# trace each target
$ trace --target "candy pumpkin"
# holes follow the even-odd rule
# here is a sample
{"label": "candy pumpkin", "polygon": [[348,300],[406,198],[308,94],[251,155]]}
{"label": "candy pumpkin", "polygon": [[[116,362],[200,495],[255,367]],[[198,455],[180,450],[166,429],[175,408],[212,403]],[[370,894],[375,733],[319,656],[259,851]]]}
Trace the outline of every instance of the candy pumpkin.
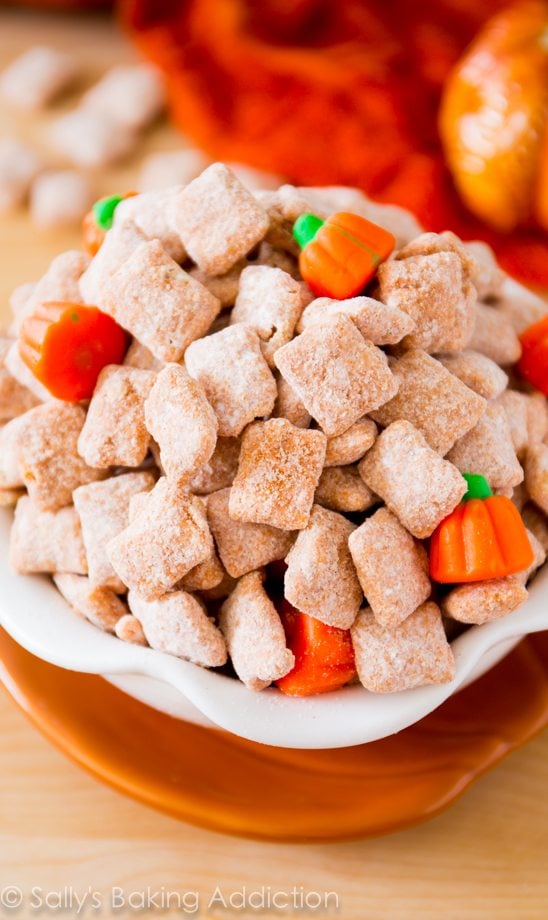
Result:
{"label": "candy pumpkin", "polygon": [[548,314],[542,319],[528,327],[521,333],[520,340],[522,347],[522,354],[517,366],[522,377],[529,383],[548,397]]}
{"label": "candy pumpkin", "polygon": [[115,211],[120,202],[138,193],[131,191],[122,196],[118,195],[107,196],[97,200],[84,218],[82,226],[84,248],[92,257],[96,254],[101,246],[107,231],[112,227]]}
{"label": "candy pumpkin", "polygon": [[34,312],[23,321],[19,337],[19,351],[22,359],[36,377],[54,397],[67,401],[79,401],[91,397],[100,371],[108,364],[122,364],[128,342],[127,334],[111,317],[101,312],[97,307],[63,302],[47,302],[39,305]]}
{"label": "candy pumpkin", "polygon": [[307,696],[326,692],[340,688],[356,677],[354,653],[349,631],[327,625],[312,617],[299,611],[283,599],[280,606],[280,614],[286,635],[287,644],[295,656],[295,665],[289,673],[276,682],[279,689],[288,696]]}
{"label": "candy pumpkin", "polygon": [[499,230],[506,231],[532,219],[548,230],[548,5],[542,0],[525,0],[503,10],[489,20],[459,62],[446,82],[440,112],[440,132],[448,162],[461,195],[472,212]]}
{"label": "candy pumpkin", "polygon": [[444,519],[432,535],[430,549],[430,573],[433,580],[442,583],[466,583],[498,578],[524,571],[533,563],[534,555],[523,521],[516,506],[505,496],[494,496],[485,478],[481,475],[463,474],[469,487],[462,501],[452,513]]}
{"label": "candy pumpkin", "polygon": [[358,215],[339,211],[324,220],[312,214],[302,214],[295,223],[293,233],[301,249],[299,266],[302,277],[316,295],[340,299],[350,298],[361,292],[374,275],[379,264],[389,256],[395,245],[395,238],[388,231]]}

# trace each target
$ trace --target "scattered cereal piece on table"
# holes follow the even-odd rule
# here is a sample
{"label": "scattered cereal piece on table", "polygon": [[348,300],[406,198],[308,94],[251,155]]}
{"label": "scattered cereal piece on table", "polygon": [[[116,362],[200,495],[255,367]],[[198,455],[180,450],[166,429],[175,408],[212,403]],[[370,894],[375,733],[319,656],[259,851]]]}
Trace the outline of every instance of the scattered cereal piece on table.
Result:
{"label": "scattered cereal piece on table", "polygon": [[334,300],[323,296],[311,301],[304,310],[297,326],[299,332],[315,323],[324,321],[332,316],[343,314],[353,322],[364,337],[377,345],[396,344],[413,331],[416,323],[409,314],[394,306],[390,306],[368,296],[358,296],[345,300]]}
{"label": "scattered cereal piece on table", "polygon": [[409,422],[402,420],[393,423],[381,433],[359,465],[360,474],[368,486],[383,499],[388,507],[412,535],[420,539],[430,536],[437,526],[458,504],[467,490],[467,485],[457,468],[430,448],[423,435]]}
{"label": "scattered cereal piece on table", "polygon": [[391,365],[391,370],[399,384],[398,391],[393,398],[370,415],[384,427],[399,419],[404,419],[412,423],[424,436],[432,449],[444,456],[458,439],[471,429],[479,420],[486,408],[486,402],[446,369],[440,362],[423,351],[416,349],[410,349]]}
{"label": "scattered cereal piece on table", "polygon": [[238,521],[268,524],[283,530],[298,530],[306,527],[325,457],[326,437],[321,431],[299,429],[284,419],[272,419],[265,422],[255,422],[246,429],[243,436],[238,470],[231,489],[229,508],[230,516]]}
{"label": "scattered cereal piece on table", "polygon": [[211,275],[221,275],[225,273],[263,239],[268,229],[269,223],[267,214],[250,193],[226,166],[215,162],[178,194],[175,206],[175,225],[179,232],[186,250],[201,270]]}
{"label": "scattered cereal piece on table", "polygon": [[185,483],[209,461],[216,447],[218,424],[216,414],[207,400],[202,386],[189,375],[183,366],[169,363],[158,375],[144,405],[144,412],[147,429],[159,446],[161,463],[167,477],[179,484]]}
{"label": "scattered cereal piece on table", "polygon": [[284,596],[296,608],[328,625],[343,629],[349,629],[355,619],[364,598],[348,547],[349,538],[355,529],[354,525],[341,515],[315,504],[312,508],[308,525],[300,531],[295,542],[286,559],[287,565],[284,582]]}
{"label": "scattered cereal piece on table", "polygon": [[504,366],[512,364],[519,360],[521,353],[521,346],[518,338],[512,326],[502,313],[493,307],[478,303],[476,309],[476,321],[473,333],[469,343],[471,349],[487,356],[499,365]]}
{"label": "scattered cereal piece on table", "polygon": [[302,311],[301,286],[290,275],[278,268],[252,265],[244,269],[240,277],[239,289],[231,316],[231,323],[245,323],[254,328],[263,343],[262,350],[268,363],[272,368],[274,354],[277,349],[291,341],[298,320]]}
{"label": "scattered cereal piece on table", "polygon": [[398,692],[425,685],[450,682],[455,674],[455,663],[452,651],[445,635],[440,611],[436,604],[429,602],[422,605],[396,628],[389,629],[379,624],[370,610],[361,611],[351,631],[359,679],[366,689],[376,693]]}
{"label": "scattered cereal piece on table", "polygon": [[207,156],[196,148],[190,147],[181,150],[169,151],[163,151],[149,154],[142,162],[137,186],[141,192],[157,191],[166,188],[178,185],[186,185],[198,176],[209,164]]}
{"label": "scattered cereal piece on table", "polygon": [[110,165],[124,158],[135,148],[136,136],[133,130],[117,123],[109,116],[102,112],[80,107],[60,116],[50,127],[50,140],[56,151],[76,166],[86,169],[99,169]]}
{"label": "scattered cereal piece on table", "polygon": [[0,140],[0,214],[14,210],[24,202],[30,189],[31,184],[42,168],[41,158],[35,150],[28,144],[16,138],[5,137]]}
{"label": "scattered cereal piece on table", "polygon": [[78,450],[89,465],[101,469],[116,466],[136,467],[142,463],[148,453],[150,438],[145,422],[145,402],[151,391],[155,378],[154,372],[110,364],[100,372],[78,443]]}
{"label": "scattered cereal piece on table", "polygon": [[84,410],[79,405],[52,401],[30,410],[22,417],[20,433],[17,444],[17,456],[23,480],[36,506],[43,511],[54,511],[72,503],[72,491],[80,486],[102,478],[103,474],[100,469],[94,468],[83,459],[78,452],[78,440],[86,418]]}
{"label": "scattered cereal piece on table", "polygon": [[365,511],[380,501],[363,481],[355,464],[346,466],[336,466],[324,468],[320,477],[314,498],[316,503],[332,510],[345,513]]}
{"label": "scattered cereal piece on table", "polygon": [[220,437],[234,437],[239,435],[247,424],[258,417],[269,416],[272,412],[277,394],[276,382],[262,354],[260,341],[255,331],[246,325],[239,323],[191,343],[185,354],[185,363],[190,375],[201,384],[209,401],[218,417]]}
{"label": "scattered cereal piece on table", "polygon": [[525,459],[525,484],[531,498],[540,509],[548,516],[548,444],[535,444],[529,446],[526,452]]}
{"label": "scattered cereal piece on table", "polygon": [[219,437],[215,449],[208,463],[194,475],[189,483],[190,492],[200,495],[206,495],[231,486],[237,472],[240,452],[240,440],[236,438],[227,438]]}
{"label": "scattered cereal piece on table", "polygon": [[224,567],[230,576],[237,578],[277,560],[284,559],[294,542],[294,534],[268,525],[237,521],[230,517],[229,510],[230,489],[226,488],[210,494],[208,498],[207,509],[208,522]]}
{"label": "scattered cereal piece on table", "polygon": [[74,170],[60,170],[41,173],[33,182],[30,195],[30,212],[33,223],[40,228],[55,228],[80,224],[93,200],[93,195],[90,183],[86,176]]}
{"label": "scattered cereal piece on table", "polygon": [[89,578],[91,586],[108,588],[122,594],[125,589],[124,584],[115,572],[108,558],[106,551],[107,544],[124,530],[129,522],[129,505],[131,497],[142,492],[149,492],[154,486],[154,477],[150,472],[144,471],[124,474],[76,488],[73,494],[74,504],[81,522],[83,538],[87,556]]}
{"label": "scattered cereal piece on table", "polygon": [[396,627],[429,598],[432,588],[428,573],[428,557],[425,549],[401,524],[396,516],[386,508],[380,508],[349,536],[349,548],[363,592],[377,622],[388,629]]}
{"label": "scattered cereal piece on table", "polygon": [[259,691],[265,688],[272,682],[288,673],[294,665],[294,656],[286,646],[286,641],[282,623],[276,610],[263,588],[261,572],[253,572],[242,577],[221,609],[219,624],[225,638],[232,663],[239,678],[248,688]]}
{"label": "scattered cereal piece on table", "polygon": [[523,479],[523,470],[516,456],[510,428],[504,408],[497,403],[488,403],[485,413],[473,428],[457,441],[446,457],[463,473],[472,471],[485,477],[493,489],[503,489],[517,486]]}
{"label": "scattered cereal piece on table", "polygon": [[0,75],[0,93],[9,104],[22,110],[35,111],[45,107],[74,81],[78,70],[76,59],[71,55],[50,47],[37,45],[28,49],[14,60]]}
{"label": "scattered cereal piece on table", "polygon": [[112,591],[105,588],[92,586],[87,576],[65,573],[54,575],[54,582],[60,592],[75,611],[101,630],[108,632],[114,632],[116,624],[127,612],[127,608],[121,599]]}
{"label": "scattered cereal piece on table", "polygon": [[64,572],[83,575],[87,574],[87,562],[79,518],[73,506],[67,506],[55,512],[40,510],[29,496],[23,496],[17,504],[10,539],[9,557],[12,568],[19,574],[46,573],[60,573]]}
{"label": "scattered cereal piece on table", "polygon": [[443,613],[453,619],[463,623],[480,625],[505,616],[517,608],[527,599],[528,593],[518,576],[512,575],[502,578],[457,586],[448,593],[443,600],[442,607]]}
{"label": "scattered cereal piece on table", "polygon": [[122,532],[108,543],[106,549],[107,555],[114,569],[124,584],[137,594],[147,599],[158,598],[177,583],[193,568],[210,557],[213,551],[213,543],[204,512],[199,501],[182,489],[171,484],[163,477],[146,497],[146,501]]}
{"label": "scattered cereal piece on table", "polygon": [[274,360],[282,375],[295,391],[309,412],[329,438],[341,434],[355,422],[393,397],[397,391],[398,382],[391,372],[385,354],[371,343],[366,341],[351,321],[346,316],[337,316],[325,323],[313,325],[275,353]]}
{"label": "scattered cereal piece on table", "polygon": [[508,384],[508,374],[487,356],[471,350],[466,350],[452,355],[436,355],[437,360],[441,362],[453,375],[457,377],[472,390],[485,399],[495,399],[504,391]]}
{"label": "scattered cereal piece on table", "polygon": [[90,111],[109,117],[118,128],[136,130],[146,127],[160,114],[164,107],[165,95],[161,73],[155,66],[145,63],[134,65],[119,65],[108,70],[97,83],[82,96],[81,104],[86,111]]}
{"label": "scattered cereal piece on table", "polygon": [[185,591],[174,591],[152,600],[147,600],[131,590],[128,598],[130,608],[141,624],[146,639],[151,648],[188,660],[203,667],[217,667],[223,665],[227,658],[226,645],[222,634],[209,617],[197,599]]}
{"label": "scattered cereal piece on table", "polygon": [[169,257],[156,239],[139,245],[109,280],[105,279],[101,286],[101,298],[98,305],[151,351],[158,360],[167,362],[180,360],[190,343],[204,335],[219,312],[221,304],[208,290],[188,275],[174,260]]}

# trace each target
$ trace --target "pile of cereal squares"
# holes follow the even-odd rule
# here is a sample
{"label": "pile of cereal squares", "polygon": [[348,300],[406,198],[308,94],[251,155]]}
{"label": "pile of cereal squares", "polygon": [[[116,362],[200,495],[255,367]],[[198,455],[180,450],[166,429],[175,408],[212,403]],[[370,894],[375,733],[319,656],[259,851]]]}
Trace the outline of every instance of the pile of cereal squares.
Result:
{"label": "pile of cereal squares", "polygon": [[59,254],[40,281],[20,286],[12,296],[13,321],[0,346],[0,503],[15,508],[10,550],[11,564],[17,573],[49,573],[74,611],[102,630],[237,678],[257,692],[274,683],[283,692],[298,697],[328,691],[359,680],[367,690],[383,694],[453,679],[455,666],[450,640],[461,630],[506,615],[527,599],[527,583],[543,563],[548,546],[548,304],[503,275],[485,243],[464,243],[451,233],[423,233],[412,216],[397,207],[378,205],[351,188],[282,188],[252,192],[223,164],[215,163],[187,185],[98,201],[85,223],[84,250]]}

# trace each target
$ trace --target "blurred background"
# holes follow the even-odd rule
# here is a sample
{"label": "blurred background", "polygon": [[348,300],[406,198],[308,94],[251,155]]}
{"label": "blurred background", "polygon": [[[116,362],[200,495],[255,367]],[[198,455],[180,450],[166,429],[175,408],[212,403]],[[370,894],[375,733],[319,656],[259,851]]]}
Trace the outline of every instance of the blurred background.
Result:
{"label": "blurred background", "polygon": [[[32,251],[28,216],[41,233],[43,262],[74,241],[78,200],[82,212],[87,198],[137,188],[191,178],[208,160],[199,157],[146,162],[150,152],[197,148],[209,158],[223,159],[274,174],[278,179],[248,173],[249,183],[259,185],[282,180],[304,185],[329,184],[357,185],[373,198],[410,208],[428,230],[453,229],[463,237],[488,240],[507,270],[533,287],[548,288],[548,7],[544,0],[416,0],[209,0],[120,0],[113,4],[99,0],[23,0],[0,5],[0,133],[3,142],[22,141],[33,149],[40,161],[31,180],[16,202],[9,202],[9,239]],[[151,105],[128,125],[124,111],[103,102],[108,96],[147,95],[151,88],[112,77],[111,68],[146,60],[160,72],[165,102]],[[46,99],[33,99],[32,77],[43,71],[53,82],[61,63],[19,59],[38,45],[70,57],[72,71]],[[40,182],[41,172],[76,171],[87,180],[70,183]],[[3,298],[22,279],[17,268],[6,265],[0,283]],[[72,198],[71,215],[51,205],[54,198]],[[95,108],[95,119],[62,119]],[[102,80],[94,101],[84,93]],[[29,98],[19,89],[29,80]]]}

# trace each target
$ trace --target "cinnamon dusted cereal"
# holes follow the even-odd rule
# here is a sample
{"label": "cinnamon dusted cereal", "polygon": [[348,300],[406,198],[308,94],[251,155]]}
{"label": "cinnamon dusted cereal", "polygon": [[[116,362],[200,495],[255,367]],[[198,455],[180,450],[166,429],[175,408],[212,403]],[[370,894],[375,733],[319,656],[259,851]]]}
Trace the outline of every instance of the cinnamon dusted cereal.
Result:
{"label": "cinnamon dusted cereal", "polygon": [[323,468],[314,497],[316,503],[332,510],[347,513],[365,511],[377,503],[378,499],[365,483],[361,477],[355,465]]}
{"label": "cinnamon dusted cereal", "polygon": [[507,390],[498,397],[497,403],[503,407],[508,422],[515,451],[518,458],[523,457],[525,451],[528,445],[529,439],[528,421],[529,411],[528,407],[530,398],[527,394],[513,390]]}
{"label": "cinnamon dusted cereal", "polygon": [[450,682],[455,674],[455,662],[451,648],[446,638],[439,608],[432,601],[422,605],[398,626],[390,629],[380,625],[370,610],[361,611],[351,631],[359,679],[366,689],[376,693],[398,692],[420,686]]}
{"label": "cinnamon dusted cereal", "polygon": [[54,511],[72,503],[72,491],[79,486],[96,480],[104,476],[101,471],[85,461],[78,452],[78,442],[85,420],[85,412],[79,405],[54,401],[34,408],[21,417],[16,453],[23,481],[37,507],[43,511]]}
{"label": "cinnamon dusted cereal", "polygon": [[141,646],[147,646],[147,641],[140,623],[138,619],[131,614],[127,613],[118,620],[114,628],[115,635],[120,639],[129,643]]}
{"label": "cinnamon dusted cereal", "polygon": [[534,558],[530,567],[522,572],[518,573],[516,576],[523,585],[527,584],[529,580],[544,563],[547,555],[545,548],[532,531],[526,528],[528,537],[534,554]]}
{"label": "cinnamon dusted cereal", "polygon": [[229,271],[222,275],[216,276],[212,276],[208,275],[196,266],[189,269],[189,275],[196,280],[209,290],[211,294],[220,301],[222,310],[233,306],[238,294],[240,278],[243,270],[247,264],[246,260],[242,259],[235,264]]}
{"label": "cinnamon dusted cereal", "polygon": [[78,442],[80,455],[91,465],[102,470],[111,466],[139,466],[145,458],[149,449],[150,437],[145,424],[144,404],[154,384],[155,376],[153,372],[115,365],[110,365],[101,370]]}
{"label": "cinnamon dusted cereal", "polygon": [[72,55],[47,46],[36,45],[31,47],[13,61],[0,75],[0,93],[9,104],[19,109],[33,111],[43,108],[72,83],[78,71],[77,62]]}
{"label": "cinnamon dusted cereal", "polygon": [[475,287],[480,300],[493,299],[499,295],[503,286],[504,274],[498,265],[494,252],[488,244],[479,240],[472,240],[462,244],[467,253],[472,258],[471,271],[471,279]]}
{"label": "cinnamon dusted cereal", "polygon": [[0,141],[0,213],[10,212],[24,203],[32,182],[42,167],[41,160],[36,151],[29,145],[14,137],[3,137]]}
{"label": "cinnamon dusted cereal", "polygon": [[185,368],[171,363],[159,373],[144,406],[145,420],[148,430],[159,446],[161,465],[168,478],[179,484],[185,483],[209,461],[216,446],[218,425],[217,418],[200,384],[189,376]]}
{"label": "cinnamon dusted cereal", "polygon": [[226,488],[208,495],[207,512],[209,525],[217,546],[223,565],[230,576],[237,578],[262,567],[273,561],[285,558],[294,540],[293,534],[269,525],[237,521],[230,517],[229,510],[230,489]]}
{"label": "cinnamon dusted cereal", "polygon": [[502,406],[497,403],[488,403],[486,411],[477,424],[454,445],[446,457],[462,472],[472,472],[485,476],[491,488],[497,490],[515,487],[523,480],[523,471],[516,455],[506,414]]}
{"label": "cinnamon dusted cereal", "polygon": [[91,184],[85,175],[76,170],[51,170],[38,176],[32,184],[30,199],[30,212],[33,223],[38,227],[44,229],[69,227],[80,224],[93,201],[93,194]]}
{"label": "cinnamon dusted cereal", "polygon": [[541,393],[536,391],[528,395],[527,408],[527,422],[528,436],[532,444],[547,440],[548,436],[548,399]]}
{"label": "cinnamon dusted cereal", "polygon": [[[81,298],[85,303],[102,307],[103,295],[103,288],[108,289],[111,283],[111,279],[118,269],[128,260],[130,256],[142,243],[147,241],[145,234],[139,229],[133,221],[126,221],[115,225],[107,232],[100,248],[80,278],[80,284]],[[50,298],[62,300],[66,298]]]}
{"label": "cinnamon dusted cereal", "polygon": [[254,328],[262,342],[262,351],[269,365],[273,366],[273,357],[276,350],[291,341],[298,320],[303,308],[300,284],[282,269],[259,265],[245,268],[240,277],[239,290],[231,316],[231,323],[245,323]]}
{"label": "cinnamon dusted cereal", "polygon": [[240,448],[240,440],[236,438],[218,438],[213,454],[209,460],[192,478],[189,484],[190,491],[199,495],[205,495],[230,486],[234,480],[238,467]]}
{"label": "cinnamon dusted cereal", "polygon": [[114,213],[113,225],[116,226],[131,221],[137,226],[148,240],[158,240],[168,256],[177,262],[182,263],[186,256],[185,250],[179,235],[173,224],[174,208],[174,202],[181,187],[176,187],[145,194],[132,195],[122,200],[118,205]]}
{"label": "cinnamon dusted cereal", "polygon": [[65,573],[54,575],[54,581],[59,591],[77,613],[105,632],[114,632],[117,623],[127,612],[126,606],[114,592],[108,589],[93,586],[87,577],[79,575]]}
{"label": "cinnamon dusted cereal", "polygon": [[283,530],[299,530],[307,525],[314,496],[324,462],[327,439],[322,432],[298,429],[284,419],[272,419],[266,422],[255,422],[246,429],[243,436],[238,471],[232,486],[229,505],[229,515],[237,521],[268,524]]}
{"label": "cinnamon dusted cereal", "polygon": [[388,507],[412,535],[420,539],[430,536],[437,526],[459,503],[466,491],[466,482],[453,464],[443,459],[430,448],[423,435],[408,421],[400,420],[393,423],[380,434],[374,445],[359,464],[360,474],[368,486],[383,499]]}
{"label": "cinnamon dusted cereal", "polygon": [[421,348],[429,352],[457,352],[468,346],[474,328],[476,297],[476,292],[469,278],[467,268],[459,254],[450,250],[420,255],[405,255],[405,250],[401,250],[394,258],[381,264],[378,271],[381,300],[408,313],[415,320],[415,328],[403,341],[409,347]]}
{"label": "cinnamon dusted cereal", "polygon": [[227,660],[226,645],[222,634],[207,615],[199,601],[186,591],[176,591],[148,601],[131,590],[128,598],[130,608],[133,614],[140,622],[148,644],[155,649],[190,661],[204,667],[217,667],[223,665]]}
{"label": "cinnamon dusted cereal", "polygon": [[526,452],[525,461],[525,484],[531,498],[540,509],[548,516],[548,444],[535,444],[529,446]]}
{"label": "cinnamon dusted cereal", "polygon": [[219,424],[219,435],[223,437],[234,437],[240,434],[246,425],[257,417],[269,416],[273,409],[277,393],[276,382],[262,354],[260,341],[255,331],[244,324],[237,324],[191,344],[185,355],[186,366],[191,376],[203,386],[206,396],[216,413]]}
{"label": "cinnamon dusted cereal", "polygon": [[29,496],[23,496],[17,503],[10,539],[9,557],[12,568],[19,574],[44,573],[58,573],[65,572],[83,575],[87,574],[87,562],[79,518],[73,506],[68,506],[54,512],[40,510]]}
{"label": "cinnamon dusted cereal", "polygon": [[325,462],[325,467],[341,466],[357,462],[372,446],[376,438],[378,430],[374,421],[369,418],[363,418],[352,425],[343,434],[328,439]]}
{"label": "cinnamon dusted cereal", "polygon": [[[267,242],[273,247],[297,255],[299,248],[292,234],[293,225],[297,218],[311,210],[311,204],[307,196],[293,186],[285,184],[276,190],[260,190],[255,193],[255,198],[266,211],[269,221],[266,237]],[[314,211],[320,217],[327,217],[328,212],[315,207]]]}
{"label": "cinnamon dusted cereal", "polygon": [[505,616],[517,608],[527,599],[528,593],[518,575],[461,585],[451,590],[445,597],[442,603],[442,609],[444,614],[460,622],[470,624],[482,624]]}
{"label": "cinnamon dusted cereal", "polygon": [[453,444],[476,424],[485,410],[486,402],[447,370],[443,365],[425,352],[417,349],[410,349],[391,365],[391,369],[399,384],[398,391],[393,398],[371,414],[376,421],[385,426],[399,419],[404,419],[412,423],[424,436],[431,447],[443,456],[449,451]]}
{"label": "cinnamon dusted cereal", "polygon": [[548,311],[547,301],[510,277],[505,277],[498,297],[495,303],[497,309],[512,326],[518,335],[527,327],[539,321]]}
{"label": "cinnamon dusted cereal", "polygon": [[18,458],[18,448],[21,437],[26,428],[25,415],[10,420],[7,424],[0,426],[0,489],[19,489],[24,487],[23,477]]}
{"label": "cinnamon dusted cereal", "polygon": [[366,341],[347,317],[335,316],[329,322],[315,324],[275,353],[274,361],[283,376],[301,399],[306,408],[330,438],[341,434],[355,422],[393,397],[397,391],[398,383],[389,368],[387,359],[383,352],[371,343]]}
{"label": "cinnamon dusted cereal", "polygon": [[18,335],[23,320],[34,312],[39,305],[46,302],[60,302],[81,303],[83,299],[80,289],[80,281],[90,264],[90,258],[86,253],[76,250],[70,250],[62,253],[53,259],[47,271],[33,287],[14,315],[14,319],[10,328],[10,335]]}
{"label": "cinnamon dusted cereal", "polygon": [[443,366],[472,390],[486,399],[495,399],[504,391],[508,384],[508,375],[496,363],[486,356],[471,350],[466,350],[452,355],[436,355],[437,359]]}
{"label": "cinnamon dusted cereal", "polygon": [[199,501],[180,488],[161,478],[127,527],[106,545],[107,555],[115,571],[125,585],[139,595],[149,600],[157,598],[178,582],[193,568],[211,556],[213,549],[213,544],[205,516]]}
{"label": "cinnamon dusted cereal", "polygon": [[330,317],[342,314],[351,319],[364,337],[377,345],[396,344],[415,329],[415,321],[410,315],[397,307],[386,304],[367,296],[358,296],[350,299],[336,300],[325,297],[314,299],[304,310],[297,327],[299,332],[316,322],[323,322]]}
{"label": "cinnamon dusted cereal", "polygon": [[221,275],[225,273],[263,239],[269,227],[268,215],[226,165],[215,162],[178,194],[175,206],[175,225],[190,256],[200,269],[210,275]]}
{"label": "cinnamon dusted cereal", "polygon": [[100,169],[123,159],[134,149],[136,142],[136,134],[131,128],[117,124],[110,115],[81,106],[57,118],[50,128],[49,139],[54,149],[73,164],[84,169]]}
{"label": "cinnamon dusted cereal", "polygon": [[12,345],[12,340],[0,336],[0,423],[15,418],[38,404],[39,400],[31,391],[14,378],[5,365],[5,360]]}
{"label": "cinnamon dusted cereal", "polygon": [[215,551],[213,550],[210,557],[190,570],[186,576],[184,576],[179,585],[180,588],[190,592],[195,591],[207,591],[215,589],[223,580],[227,574]]}
{"label": "cinnamon dusted cereal", "polygon": [[148,471],[129,473],[79,487],[73,493],[74,504],[81,522],[83,538],[87,556],[90,584],[94,587],[108,588],[122,594],[126,588],[115,572],[107,556],[106,549],[107,544],[122,532],[129,522],[129,504],[132,496],[150,491],[154,484],[154,476]]}
{"label": "cinnamon dusted cereal", "polygon": [[278,393],[273,411],[272,416],[276,418],[280,417],[285,418],[297,427],[308,428],[312,420],[310,415],[297,395],[288,382],[277,372],[277,389]]}
{"label": "cinnamon dusted cereal", "polygon": [[142,370],[148,370],[158,372],[166,365],[163,362],[156,358],[148,348],[140,343],[137,339],[134,338],[126,353],[124,360],[124,366],[136,368]]}
{"label": "cinnamon dusted cereal", "polygon": [[156,239],[139,245],[113,276],[102,285],[100,307],[149,348],[156,358],[163,361],[178,361],[192,341],[205,334],[220,310],[220,304],[209,291],[193,279],[170,258]]}
{"label": "cinnamon dusted cereal", "polygon": [[285,574],[285,598],[297,609],[329,625],[344,629],[349,629],[355,619],[363,599],[362,591],[348,548],[349,539],[356,527],[341,515],[315,504],[311,510],[309,523],[298,535],[295,543],[287,557],[287,570]]}
{"label": "cinnamon dusted cereal", "polygon": [[19,342],[16,341],[11,344],[4,357],[4,366],[10,375],[23,387],[31,392],[38,402],[42,403],[51,401],[53,397],[43,384],[38,380],[22,358],[19,349]]}
{"label": "cinnamon dusted cereal", "polygon": [[400,523],[397,517],[386,508],[380,508],[349,536],[349,548],[363,592],[377,622],[388,629],[395,628],[429,598],[432,589],[428,573],[428,557],[425,548],[411,536]]}
{"label": "cinnamon dusted cereal", "polygon": [[10,508],[15,507],[20,498],[25,494],[23,489],[7,489],[0,487],[0,508]]}
{"label": "cinnamon dusted cereal", "polygon": [[519,360],[521,353],[521,344],[511,324],[501,312],[492,307],[478,303],[476,310],[476,320],[473,333],[469,343],[470,348],[490,358],[498,364],[504,366],[512,364]]}
{"label": "cinnamon dusted cereal", "polygon": [[545,552],[548,554],[548,521],[546,515],[532,502],[527,502],[522,509],[522,517],[527,528],[534,536],[541,545]]}
{"label": "cinnamon dusted cereal", "polygon": [[283,627],[277,611],[264,590],[261,572],[252,572],[242,577],[221,609],[219,624],[225,638],[232,663],[239,678],[250,689],[259,691],[265,688],[273,681],[285,676],[292,668],[295,661],[293,653],[287,648]]}

